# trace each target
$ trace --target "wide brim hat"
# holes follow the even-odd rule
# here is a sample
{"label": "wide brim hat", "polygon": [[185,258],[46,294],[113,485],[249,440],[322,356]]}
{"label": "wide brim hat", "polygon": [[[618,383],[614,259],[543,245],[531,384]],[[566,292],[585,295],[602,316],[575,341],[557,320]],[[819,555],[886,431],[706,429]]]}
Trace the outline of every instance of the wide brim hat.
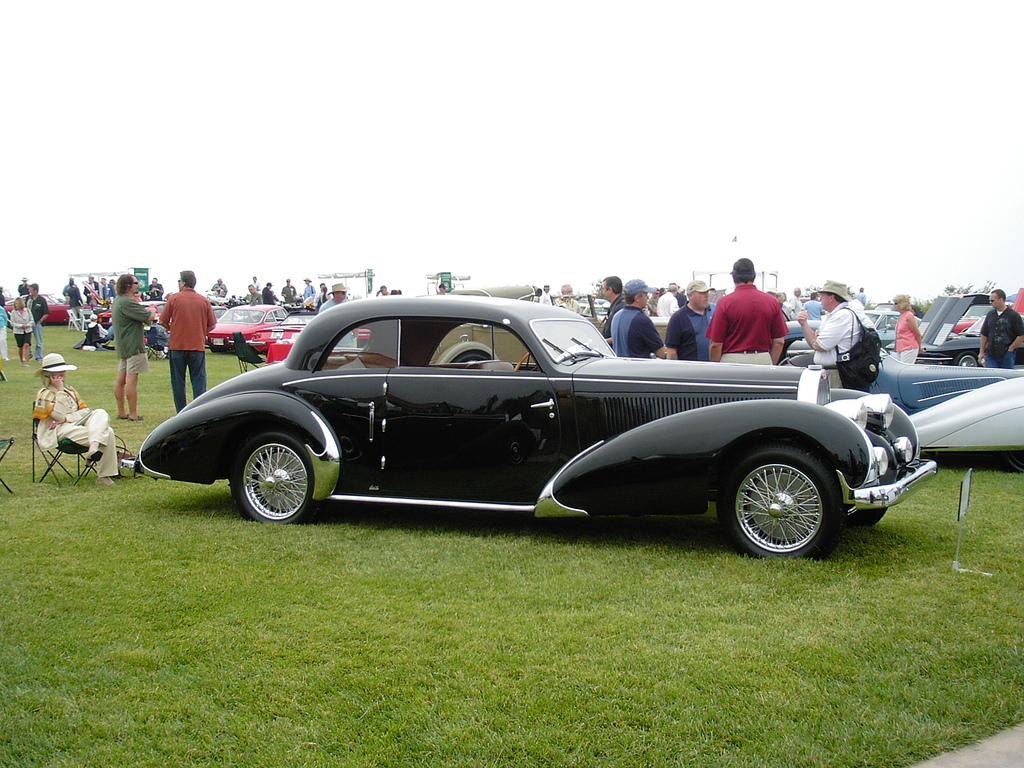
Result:
{"label": "wide brim hat", "polygon": [[839,297],[844,301],[852,301],[853,295],[849,287],[845,284],[832,280],[828,280],[820,290],[821,292],[825,292],[833,294]]}
{"label": "wide brim hat", "polygon": [[343,283],[336,283],[331,286],[330,293],[339,292],[347,292],[348,290],[347,286]]}
{"label": "wide brim hat", "polygon": [[58,353],[49,353],[43,357],[41,369],[35,373],[38,377],[48,373],[72,370],[77,370],[77,366],[67,363],[62,355]]}

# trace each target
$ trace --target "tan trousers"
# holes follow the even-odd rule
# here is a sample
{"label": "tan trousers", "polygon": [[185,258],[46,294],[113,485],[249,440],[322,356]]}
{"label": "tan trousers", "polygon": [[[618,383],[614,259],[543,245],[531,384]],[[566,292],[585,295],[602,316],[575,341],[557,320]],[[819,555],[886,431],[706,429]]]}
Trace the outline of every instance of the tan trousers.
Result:
{"label": "tan trousers", "polygon": [[87,446],[94,441],[98,442],[99,448],[104,454],[96,465],[98,477],[115,477],[119,474],[116,442],[114,432],[110,426],[109,417],[105,410],[99,409],[91,412],[83,424],[74,424],[60,423],[55,429],[58,439],[68,438],[73,442],[80,445]]}
{"label": "tan trousers", "polygon": [[721,362],[764,365],[772,365],[771,356],[769,352],[760,352],[756,353],[726,353],[721,356]]}

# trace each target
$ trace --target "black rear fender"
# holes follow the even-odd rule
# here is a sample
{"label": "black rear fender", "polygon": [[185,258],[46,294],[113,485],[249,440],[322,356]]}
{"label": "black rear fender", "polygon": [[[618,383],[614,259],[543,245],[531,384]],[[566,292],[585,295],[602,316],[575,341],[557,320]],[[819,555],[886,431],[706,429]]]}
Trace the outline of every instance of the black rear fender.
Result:
{"label": "black rear fender", "polygon": [[315,456],[337,456],[337,439],[327,422],[303,400],[283,393],[264,392],[230,395],[197,404],[156,428],[147,438],[140,451],[140,459],[145,469],[151,473],[189,482],[210,483],[227,477],[237,449],[251,437],[263,431],[284,431],[304,443]]}

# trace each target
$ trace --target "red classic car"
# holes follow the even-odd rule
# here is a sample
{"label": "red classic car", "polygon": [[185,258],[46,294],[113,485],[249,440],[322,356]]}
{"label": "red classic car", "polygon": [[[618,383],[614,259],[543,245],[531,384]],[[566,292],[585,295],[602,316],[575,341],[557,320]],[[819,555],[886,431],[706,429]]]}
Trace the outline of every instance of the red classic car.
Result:
{"label": "red classic car", "polygon": [[285,321],[267,331],[262,331],[255,335],[261,340],[267,339],[267,346],[266,359],[268,363],[278,362],[285,359],[292,348],[298,335],[310,320],[316,316],[312,313],[297,313],[289,315]]}
{"label": "red classic car", "polygon": [[278,326],[288,318],[288,313],[283,307],[271,305],[251,305],[231,308],[220,317],[216,326],[207,336],[207,341],[211,350],[215,352],[233,352],[234,348],[233,333],[240,332],[247,343],[262,352],[266,351],[270,337],[269,330]]}
{"label": "red classic car", "polygon": [[[111,309],[106,309],[99,313],[96,318],[101,327],[108,330],[112,321]],[[157,308],[158,318],[163,309],[166,302],[162,300],[160,301],[141,301],[140,303],[147,307],[154,306]]]}
{"label": "red classic car", "polygon": [[[64,297],[51,294],[40,294],[47,302],[49,310],[49,315],[46,322],[47,325],[68,324],[68,317],[69,305]],[[16,296],[9,299],[4,306],[9,316],[13,309],[13,304],[16,297]],[[30,302],[30,298],[26,295],[25,300],[26,308],[29,308]]]}

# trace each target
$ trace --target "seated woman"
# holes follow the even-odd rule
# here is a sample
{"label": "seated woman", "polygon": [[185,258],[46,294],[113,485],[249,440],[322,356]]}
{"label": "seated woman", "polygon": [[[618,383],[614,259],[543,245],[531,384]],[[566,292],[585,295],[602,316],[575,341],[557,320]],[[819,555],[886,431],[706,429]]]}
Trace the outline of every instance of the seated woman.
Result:
{"label": "seated woman", "polygon": [[44,357],[41,370],[36,374],[42,377],[44,386],[38,392],[35,401],[33,417],[39,420],[36,435],[38,443],[43,450],[55,450],[60,439],[66,438],[79,445],[88,447],[87,458],[96,464],[98,485],[114,485],[112,478],[118,475],[117,453],[114,432],[110,426],[107,412],[101,409],[90,410],[74,389],[66,384],[66,370],[77,370],[77,366],[67,364],[61,354],[51,353]]}

